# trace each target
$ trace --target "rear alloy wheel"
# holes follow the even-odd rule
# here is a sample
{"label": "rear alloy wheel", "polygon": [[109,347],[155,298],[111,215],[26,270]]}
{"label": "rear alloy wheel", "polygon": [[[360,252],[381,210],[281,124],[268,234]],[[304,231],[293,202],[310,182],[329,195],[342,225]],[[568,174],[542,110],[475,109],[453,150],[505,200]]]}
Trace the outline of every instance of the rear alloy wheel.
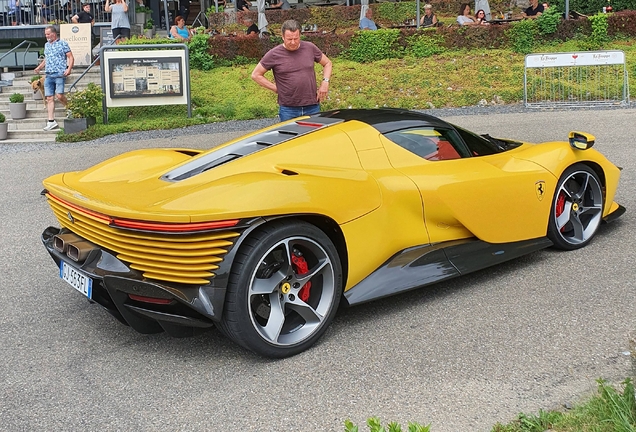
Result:
{"label": "rear alloy wheel", "polygon": [[588,166],[581,164],[576,164],[567,169],[561,177],[557,186],[553,201],[548,230],[548,236],[556,248],[567,250],[573,250],[587,245],[596,233],[602,221],[603,205],[603,194],[600,180],[597,174]]}
{"label": "rear alloy wheel", "polygon": [[342,272],[337,250],[327,235],[313,225],[299,221],[287,222],[274,222],[257,230],[244,242],[235,259],[227,291],[223,317],[219,325],[224,333],[239,344],[261,355],[279,358],[290,356],[306,350],[323,334],[335,315],[342,293]]}

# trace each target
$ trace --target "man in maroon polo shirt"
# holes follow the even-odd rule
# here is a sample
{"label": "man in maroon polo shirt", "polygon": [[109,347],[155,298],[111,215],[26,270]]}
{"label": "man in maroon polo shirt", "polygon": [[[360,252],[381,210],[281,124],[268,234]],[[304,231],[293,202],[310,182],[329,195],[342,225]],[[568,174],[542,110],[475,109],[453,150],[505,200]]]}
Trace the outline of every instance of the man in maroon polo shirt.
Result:
{"label": "man in maroon polo shirt", "polygon": [[[278,94],[279,114],[280,120],[283,121],[305,115],[318,113],[320,109],[320,102],[327,97],[332,69],[332,63],[313,43],[300,40],[300,26],[295,20],[289,20],[284,22],[281,29],[284,43],[267,52],[252,72],[251,78],[261,86]],[[319,63],[323,68],[323,76],[321,84],[317,87],[314,63]],[[268,70],[272,70],[274,77],[274,83],[264,76]]]}

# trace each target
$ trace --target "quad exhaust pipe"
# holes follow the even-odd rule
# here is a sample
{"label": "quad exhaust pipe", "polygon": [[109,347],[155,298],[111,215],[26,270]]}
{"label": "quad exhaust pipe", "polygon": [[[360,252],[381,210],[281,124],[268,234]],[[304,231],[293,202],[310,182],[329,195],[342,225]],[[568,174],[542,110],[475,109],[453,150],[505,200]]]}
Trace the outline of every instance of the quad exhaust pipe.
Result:
{"label": "quad exhaust pipe", "polygon": [[61,253],[65,254],[72,260],[76,262],[84,261],[88,256],[90,252],[96,248],[95,245],[72,233],[67,233],[65,234],[58,234],[53,237],[53,245],[54,249]]}

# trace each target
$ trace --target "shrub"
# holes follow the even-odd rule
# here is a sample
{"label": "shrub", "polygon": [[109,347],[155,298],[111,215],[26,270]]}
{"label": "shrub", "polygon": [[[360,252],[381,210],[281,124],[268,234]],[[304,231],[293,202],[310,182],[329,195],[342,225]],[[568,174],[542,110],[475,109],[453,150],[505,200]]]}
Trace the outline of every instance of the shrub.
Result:
{"label": "shrub", "polygon": [[12,103],[20,103],[24,102],[24,95],[20,93],[14,93],[9,97],[9,101]]}
{"label": "shrub", "polygon": [[511,28],[507,31],[507,35],[510,41],[512,50],[518,53],[523,54],[531,53],[537,32],[537,26],[535,20],[524,20],[512,24]]}
{"label": "shrub", "polygon": [[601,47],[603,43],[609,41],[608,32],[608,15],[603,13],[591,16],[588,18],[591,23],[592,33],[589,39],[592,49],[596,49]]}
{"label": "shrub", "polygon": [[41,75],[33,75],[30,79],[30,83],[32,83],[40,79],[41,79]]}
{"label": "shrub", "polygon": [[556,32],[562,17],[562,12],[555,7],[549,7],[546,11],[539,16],[536,20],[539,34],[544,35],[548,35],[553,34]]}
{"label": "shrub", "polygon": [[188,44],[189,50],[189,61],[191,69],[210,70],[217,66],[217,65],[213,58],[209,53],[209,41],[210,39],[207,34],[202,35],[194,35]]}
{"label": "shrub", "polygon": [[608,16],[608,35],[611,37],[632,37],[636,36],[636,11],[622,11],[624,12],[613,13]]}
{"label": "shrub", "polygon": [[443,35],[435,31],[426,31],[407,37],[407,50],[415,57],[420,58],[429,57],[436,54],[440,54],[446,51],[444,44],[444,39]]}
{"label": "shrub", "polygon": [[102,102],[103,96],[102,88],[93,83],[89,83],[86,89],[69,94],[68,101],[66,108],[70,111],[70,116],[73,118],[78,118],[99,117],[103,112]]}
{"label": "shrub", "polygon": [[[569,11],[573,10],[588,15],[590,15],[602,12],[602,8],[608,5],[608,0],[569,0]],[[614,12],[625,10],[632,10],[636,9],[636,0],[612,0],[611,5]],[[565,9],[565,0],[555,0],[550,3],[550,8],[556,7],[563,12]]]}
{"label": "shrub", "polygon": [[404,47],[399,45],[400,31],[396,29],[382,29],[375,31],[357,31],[351,39],[350,47],[344,54],[345,57],[351,60],[362,63],[392,58],[399,58],[403,56],[404,51]]}
{"label": "shrub", "polygon": [[6,118],[4,114],[0,113],[0,123],[4,123],[6,120]]}

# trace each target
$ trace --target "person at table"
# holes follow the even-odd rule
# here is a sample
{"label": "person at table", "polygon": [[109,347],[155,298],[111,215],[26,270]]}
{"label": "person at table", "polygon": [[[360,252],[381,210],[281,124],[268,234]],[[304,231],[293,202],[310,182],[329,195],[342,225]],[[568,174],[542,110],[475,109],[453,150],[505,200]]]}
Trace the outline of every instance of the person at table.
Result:
{"label": "person at table", "polygon": [[478,11],[480,9],[484,10],[485,17],[486,21],[490,21],[492,18],[490,6],[488,0],[475,0],[474,10]]}
{"label": "person at table", "polygon": [[438,22],[436,15],[432,12],[432,5],[427,3],[424,7],[424,11],[425,11],[424,15],[421,17],[420,21],[420,25],[426,27],[428,27],[437,26]]}
{"label": "person at table", "polygon": [[377,30],[377,26],[375,23],[372,18],[373,12],[372,14],[372,9],[367,6],[364,17],[360,20],[359,27],[362,30]]}
{"label": "person at table", "polygon": [[523,17],[527,19],[535,19],[542,15],[543,11],[544,13],[544,8],[543,4],[539,4],[538,0],[532,0],[530,1],[530,5],[527,9],[526,8],[522,14]]}
{"label": "person at table", "polygon": [[191,36],[189,30],[185,25],[185,19],[181,16],[177,16],[175,19],[175,25],[172,26],[170,30],[170,38],[185,42],[189,41]]}
{"label": "person at table", "polygon": [[257,24],[253,22],[254,21],[250,18],[245,18],[243,21],[244,25],[247,26],[246,33],[247,35],[254,34],[258,35],[260,33]]}
{"label": "person at table", "polygon": [[238,11],[249,11],[251,6],[252,6],[250,1],[248,0],[237,0],[236,4],[237,10]]}
{"label": "person at table", "polygon": [[291,7],[288,1],[289,0],[281,0],[277,3],[271,3],[269,7],[270,8],[277,8],[283,10],[287,10],[291,9]]}
{"label": "person at table", "polygon": [[469,3],[463,3],[460,8],[460,13],[457,18],[457,22],[458,22],[460,26],[467,26],[480,25],[476,21],[471,15],[471,9]]}
{"label": "person at table", "polygon": [[489,24],[486,19],[486,15],[484,10],[483,9],[479,9],[475,15],[475,21],[480,25],[489,25]]}
{"label": "person at table", "polygon": [[82,11],[74,15],[70,20],[74,23],[89,23],[93,26],[95,21],[90,9],[90,3],[83,3]]}

